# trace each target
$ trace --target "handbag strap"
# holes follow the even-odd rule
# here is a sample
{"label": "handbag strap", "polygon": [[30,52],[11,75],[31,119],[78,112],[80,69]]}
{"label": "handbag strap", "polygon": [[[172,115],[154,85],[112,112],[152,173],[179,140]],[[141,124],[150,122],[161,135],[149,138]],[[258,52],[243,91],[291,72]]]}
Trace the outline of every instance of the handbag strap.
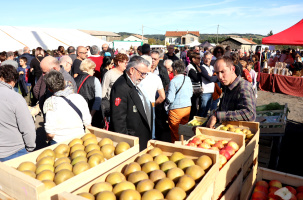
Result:
{"label": "handbag strap", "polygon": [[182,87],[185,81],[185,74],[184,77],[181,87],[177,90],[177,92],[175,94],[176,96]]}
{"label": "handbag strap", "polygon": [[82,113],[79,109],[78,109],[76,105],[73,105],[75,104],[70,101],[70,100],[63,96],[59,96],[61,97],[75,110],[80,117],[83,122]]}
{"label": "handbag strap", "polygon": [[78,95],[79,93],[79,92],[82,86],[87,79],[87,78],[91,76],[89,74],[82,82],[79,87],[77,91]]}

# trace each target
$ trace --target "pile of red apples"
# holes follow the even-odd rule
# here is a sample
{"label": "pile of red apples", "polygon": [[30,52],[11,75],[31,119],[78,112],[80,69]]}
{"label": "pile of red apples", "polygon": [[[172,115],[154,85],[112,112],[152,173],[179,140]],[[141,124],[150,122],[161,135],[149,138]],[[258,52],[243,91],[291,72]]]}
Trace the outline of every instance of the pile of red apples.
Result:
{"label": "pile of red apples", "polygon": [[215,141],[214,139],[210,138],[208,138],[204,135],[198,135],[196,136],[185,145],[190,146],[201,148],[219,151],[219,168],[221,169],[230,158],[239,150],[239,146],[236,142],[232,141],[222,140]]}
{"label": "pile of red apples", "polygon": [[300,186],[296,188],[291,186],[287,186],[283,187],[281,182],[276,180],[272,180],[268,182],[263,180],[257,182],[252,195],[252,200],[303,200],[303,186]]}

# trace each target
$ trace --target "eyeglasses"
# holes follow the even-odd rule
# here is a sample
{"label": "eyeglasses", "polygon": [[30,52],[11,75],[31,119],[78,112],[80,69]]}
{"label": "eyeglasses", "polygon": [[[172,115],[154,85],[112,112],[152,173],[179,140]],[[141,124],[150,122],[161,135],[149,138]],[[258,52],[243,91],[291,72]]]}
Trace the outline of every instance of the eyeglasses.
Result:
{"label": "eyeglasses", "polygon": [[78,52],[82,54],[87,54],[87,52]]}
{"label": "eyeglasses", "polygon": [[134,69],[140,73],[141,77],[144,77],[148,75],[148,73],[144,73],[139,70],[138,69],[134,67]]}
{"label": "eyeglasses", "polygon": [[197,59],[201,60],[201,58],[199,57],[195,57],[195,59]]}

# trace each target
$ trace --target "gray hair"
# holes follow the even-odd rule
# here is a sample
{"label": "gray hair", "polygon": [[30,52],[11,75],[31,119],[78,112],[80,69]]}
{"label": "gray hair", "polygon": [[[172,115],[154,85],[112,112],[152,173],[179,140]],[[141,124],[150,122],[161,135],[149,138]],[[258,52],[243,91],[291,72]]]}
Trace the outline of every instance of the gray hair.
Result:
{"label": "gray hair", "polygon": [[164,64],[165,67],[166,65],[167,64],[172,65],[173,63],[174,62],[170,59],[166,59],[163,64]]}
{"label": "gray hair", "polygon": [[72,64],[72,59],[69,57],[71,56],[65,55],[61,57],[59,61],[59,64],[62,65],[69,62]]}
{"label": "gray hair", "polygon": [[44,78],[47,88],[51,89],[54,93],[64,89],[65,87],[64,81],[64,77],[63,77],[62,73],[55,70],[53,70],[46,74],[45,74]]}
{"label": "gray hair", "polygon": [[205,58],[206,56],[211,55],[212,57],[212,53],[211,53],[207,51],[208,52],[205,52],[203,57]]}
{"label": "gray hair", "polygon": [[6,53],[7,57],[8,58],[14,56],[14,53],[11,51],[9,51]]}
{"label": "gray hair", "polygon": [[173,61],[172,68],[177,71],[178,74],[184,74],[185,69],[185,65],[183,61],[182,60],[178,60],[174,62]]}
{"label": "gray hair", "polygon": [[74,47],[73,46],[69,46],[67,50],[68,53],[71,54],[69,53],[74,53],[76,51]]}
{"label": "gray hair", "polygon": [[146,65],[146,67],[148,67],[150,63],[148,61],[141,57],[137,56],[135,60],[129,62],[126,68],[126,71],[129,71],[130,69],[130,68],[134,67],[134,68],[140,64]]}
{"label": "gray hair", "polygon": [[91,54],[93,55],[97,55],[100,50],[98,46],[97,45],[93,45],[90,49]]}
{"label": "gray hair", "polygon": [[19,48],[18,53],[19,56],[23,54],[23,49],[20,49]]}
{"label": "gray hair", "polygon": [[151,50],[151,54],[158,54],[160,58],[160,54],[159,51],[155,50],[153,50],[152,52]]}
{"label": "gray hair", "polygon": [[29,47],[24,47],[23,50],[24,53],[29,53],[30,51]]}

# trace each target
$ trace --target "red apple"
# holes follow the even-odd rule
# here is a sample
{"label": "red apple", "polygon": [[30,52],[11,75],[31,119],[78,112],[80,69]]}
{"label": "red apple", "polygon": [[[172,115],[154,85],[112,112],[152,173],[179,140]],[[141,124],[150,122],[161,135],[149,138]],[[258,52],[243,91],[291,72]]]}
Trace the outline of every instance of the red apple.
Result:
{"label": "red apple", "polygon": [[292,192],[292,196],[290,200],[297,200],[296,194],[295,196]]}
{"label": "red apple", "polygon": [[215,140],[212,139],[212,138],[208,138],[204,140],[203,139],[203,143],[208,143],[210,145],[214,145],[216,143]]}
{"label": "red apple", "polygon": [[267,200],[268,196],[267,194],[261,191],[255,191],[254,193],[253,191],[252,198],[253,199],[258,199],[256,198]]}
{"label": "red apple", "polygon": [[238,151],[239,147],[239,146],[236,142],[232,141],[229,141],[227,144],[227,146],[231,146],[235,151]]}
{"label": "red apple", "polygon": [[270,187],[269,189],[269,193],[273,193],[279,189],[281,188],[275,187]]}
{"label": "red apple", "polygon": [[212,146],[215,147],[216,147],[220,149],[224,148],[224,144],[223,146],[222,142],[219,141],[217,142]]}
{"label": "red apple", "polygon": [[205,142],[202,143],[197,146],[200,148],[209,149],[212,147],[207,143],[203,143]]}
{"label": "red apple", "polygon": [[269,193],[268,197],[269,199],[270,200],[280,200],[281,198],[273,193]]}
{"label": "red apple", "polygon": [[297,196],[297,200],[303,200],[303,193],[301,192],[302,193],[297,193],[296,198]]}
{"label": "red apple", "polygon": [[303,186],[300,186],[296,188],[298,194],[299,193],[303,193]]}
{"label": "red apple", "polygon": [[260,186],[256,186],[254,190],[255,191],[261,191],[267,194],[268,192],[268,188],[264,186],[258,185]]}
{"label": "red apple", "polygon": [[260,186],[258,185],[263,186],[268,188],[269,185],[268,184],[266,181],[260,180],[262,181],[258,181],[256,184],[256,186]]}
{"label": "red apple", "polygon": [[220,154],[226,157],[227,161],[228,160],[232,157],[231,156],[228,151],[224,150],[220,150],[219,153]]}
{"label": "red apple", "polygon": [[191,146],[196,147],[196,144],[195,144],[191,142],[190,141],[187,145],[187,146]]}
{"label": "red apple", "polygon": [[202,143],[200,139],[196,137],[194,137],[191,141],[191,143],[193,143],[197,145],[201,143]]}
{"label": "red apple", "polygon": [[196,135],[195,137],[200,139],[200,141],[204,141],[202,140],[206,139],[206,136],[204,135]]}
{"label": "red apple", "polygon": [[275,187],[282,188],[282,183],[279,181],[275,180],[271,180],[269,183],[270,188],[271,187]]}
{"label": "red apple", "polygon": [[296,195],[297,193],[296,189],[294,189],[294,188],[290,186],[286,186],[286,187],[292,194]]}
{"label": "red apple", "polygon": [[228,151],[231,156],[233,156],[235,154],[235,150],[230,146],[226,146],[226,147],[222,149]]}
{"label": "red apple", "polygon": [[210,149],[210,150],[214,150],[219,151],[219,148],[217,147],[212,146]]}
{"label": "red apple", "polygon": [[219,155],[219,168],[220,170],[227,161],[226,157],[220,154]]}

